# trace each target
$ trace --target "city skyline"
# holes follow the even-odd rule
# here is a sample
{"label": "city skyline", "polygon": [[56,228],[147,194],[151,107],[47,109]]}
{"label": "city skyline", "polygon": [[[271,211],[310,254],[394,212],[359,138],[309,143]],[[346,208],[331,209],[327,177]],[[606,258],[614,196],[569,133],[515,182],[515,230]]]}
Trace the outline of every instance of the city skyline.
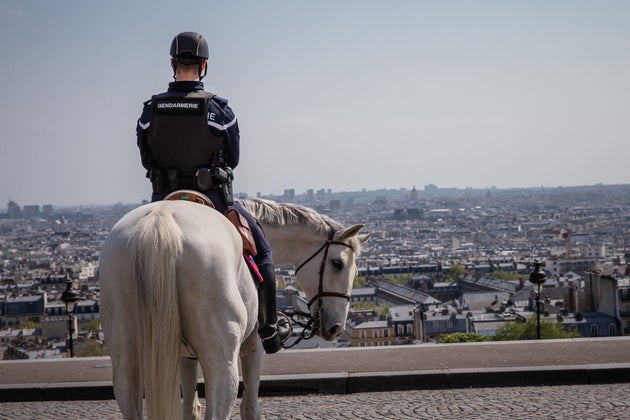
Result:
{"label": "city skyline", "polygon": [[143,102],[164,89],[172,78],[168,62],[168,48],[175,33],[194,29],[210,41],[210,57],[206,88],[228,98],[238,117],[241,134],[241,163],[236,169],[235,192],[280,196],[285,189],[350,191],[409,188],[432,184],[442,188],[525,188],[630,183],[625,157],[630,153],[630,110],[626,105],[630,92],[630,24],[630,2],[612,1],[604,5],[583,0],[521,3],[492,1],[451,3],[403,1],[394,6],[376,2],[323,2],[305,4],[283,1],[234,3],[195,0],[178,9],[163,0],[93,4],[9,0],[0,5],[1,62],[0,133],[3,151],[0,155],[0,205],[11,199],[22,205],[47,202],[57,206],[139,202],[150,197],[150,185],[141,166],[134,130]]}
{"label": "city skyline", "polygon": [[[601,184],[577,185],[498,188],[494,186],[483,188],[471,188],[441,187],[434,184],[419,186],[392,188],[363,189],[351,191],[339,191],[323,188],[317,188],[300,191],[288,188],[283,189],[282,193],[256,196],[240,192],[235,193],[235,199],[251,199],[258,198],[274,200],[280,202],[296,203],[307,206],[326,206],[342,198],[344,205],[358,201],[365,202],[384,200],[393,203],[410,203],[417,204],[423,201],[480,197],[485,197],[488,192],[498,194],[509,194],[520,193],[535,194],[539,192],[554,194],[557,190],[566,193],[584,194],[584,199],[594,191],[609,191],[613,190],[626,191],[630,184]],[[48,216],[60,209],[65,209],[119,206],[135,206],[150,201],[143,197],[140,201],[126,202],[120,201],[108,203],[76,203],[68,204],[46,203],[19,203],[12,199],[7,200],[6,205],[0,204],[0,215],[7,215],[11,218],[18,214],[17,218],[25,218],[43,215]]]}

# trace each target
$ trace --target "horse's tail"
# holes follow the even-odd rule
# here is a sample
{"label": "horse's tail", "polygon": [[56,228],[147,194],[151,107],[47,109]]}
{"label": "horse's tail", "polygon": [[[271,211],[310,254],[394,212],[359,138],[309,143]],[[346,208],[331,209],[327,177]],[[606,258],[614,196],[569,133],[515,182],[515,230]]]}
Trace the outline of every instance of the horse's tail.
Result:
{"label": "horse's tail", "polygon": [[[183,250],[183,235],[173,216],[171,206],[164,205],[152,210],[140,220],[129,238],[130,259],[135,270],[135,280],[129,289],[136,296],[132,301],[137,302],[137,331],[129,331],[136,334],[139,345],[138,359],[141,369],[141,381],[144,385],[148,419],[178,419],[182,417],[178,377],[179,353],[182,337],[176,286],[176,267]],[[120,293],[128,292],[121,289]],[[135,320],[129,320],[131,325]]]}

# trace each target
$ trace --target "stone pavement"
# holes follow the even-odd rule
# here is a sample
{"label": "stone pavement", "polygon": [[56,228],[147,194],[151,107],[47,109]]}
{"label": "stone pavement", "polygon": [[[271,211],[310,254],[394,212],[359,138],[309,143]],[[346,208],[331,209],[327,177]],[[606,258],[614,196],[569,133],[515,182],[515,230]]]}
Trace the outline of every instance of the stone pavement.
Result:
{"label": "stone pavement", "polygon": [[[630,337],[457,344],[282,351],[264,358],[260,395],[263,415],[268,419],[332,419],[489,418],[602,419],[630,418]],[[0,419],[121,419],[120,414],[113,397],[111,378],[111,361],[107,358],[76,358],[55,360],[0,361]],[[233,418],[238,418],[238,403]],[[203,382],[199,384],[203,397]]]}
{"label": "stone pavement", "polygon": [[[493,419],[541,419],[602,420],[630,418],[630,383],[604,385],[574,385],[545,387],[469,388],[465,389],[421,390],[325,395],[311,395],[276,397],[264,397],[260,398],[263,420],[301,420],[310,419],[333,420],[364,419]],[[0,403],[0,420],[56,420],[123,419],[114,400],[100,401],[68,401]],[[231,419],[239,419],[238,400]]]}

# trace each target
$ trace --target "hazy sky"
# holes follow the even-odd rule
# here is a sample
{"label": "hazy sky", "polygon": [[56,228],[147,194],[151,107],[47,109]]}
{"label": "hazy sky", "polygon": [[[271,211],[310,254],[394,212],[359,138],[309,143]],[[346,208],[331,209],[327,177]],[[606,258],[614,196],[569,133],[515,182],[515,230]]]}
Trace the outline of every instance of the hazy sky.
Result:
{"label": "hazy sky", "polygon": [[278,194],[290,187],[301,193],[310,188],[338,191],[423,186],[432,182],[440,187],[518,187],[630,183],[630,1],[533,0],[461,1],[306,1],[284,0],[254,1],[135,1],[1,0],[0,5],[0,207],[11,198],[21,204],[98,204],[138,202],[151,194],[141,166],[134,129],[144,100],[165,89],[172,76],[168,56],[171,39],[180,31],[198,31],[208,39],[211,57],[205,88],[227,98],[240,120],[242,153],[235,186],[236,192]]}

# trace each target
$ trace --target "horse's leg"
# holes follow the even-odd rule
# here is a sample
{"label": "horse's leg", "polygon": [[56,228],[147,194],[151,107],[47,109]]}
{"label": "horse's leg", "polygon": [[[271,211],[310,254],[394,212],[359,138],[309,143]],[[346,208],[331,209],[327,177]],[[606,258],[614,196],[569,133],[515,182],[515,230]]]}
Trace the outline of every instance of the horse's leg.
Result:
{"label": "horse's leg", "polygon": [[247,318],[244,306],[237,291],[224,287],[213,289],[211,295],[200,300],[200,288],[189,287],[180,289],[182,302],[200,302],[193,305],[187,305],[187,311],[181,311],[183,335],[197,357],[203,373],[205,384],[205,396],[206,402],[205,419],[228,419],[233,405],[237,396],[239,381],[238,368],[238,356]]}
{"label": "horse's leg", "polygon": [[113,385],[115,397],[124,419],[129,420],[143,419],[143,376],[141,370],[141,361],[138,357],[138,342],[133,321],[134,317],[132,308],[136,305],[130,299],[128,293],[120,293],[129,283],[129,279],[133,278],[130,267],[120,250],[117,254],[109,248],[109,252],[102,252],[100,273],[101,289],[101,322],[111,360],[113,373]]}
{"label": "horse's leg", "polygon": [[[129,420],[141,419],[143,408],[142,402],[143,392],[141,361],[137,356],[138,352],[136,346],[139,345],[136,335],[132,332],[133,328],[130,324],[129,319],[133,319],[130,315],[129,310],[130,306],[126,306],[126,301],[121,305],[117,305],[118,300],[109,298],[106,291],[107,298],[103,302],[107,305],[107,309],[101,313],[101,320],[106,339],[106,343],[111,359],[113,375],[113,385],[115,397],[124,419]],[[124,301],[124,296],[119,299]]]}
{"label": "horse's leg", "polygon": [[[198,356],[203,373],[205,385],[205,394],[206,404],[205,419],[228,419],[233,405],[237,397],[239,381],[238,366],[238,355],[242,333],[242,328],[239,323],[232,321],[222,324],[226,326],[220,328],[216,327],[211,329],[215,333],[210,335],[211,339],[198,343],[190,342]],[[216,332],[223,330],[219,335]]]}
{"label": "horse's leg", "polygon": [[197,384],[197,369],[198,363],[196,359],[185,358],[181,358],[180,365],[180,373],[183,401],[182,405],[183,411],[183,416],[184,420],[192,419],[197,420],[201,419],[201,405],[199,401],[196,388]]}
{"label": "horse's leg", "polygon": [[244,389],[241,404],[241,420],[260,419],[260,408],[258,402],[259,387],[263,350],[261,341],[256,331],[250,334],[241,347],[240,356]]}
{"label": "horse's leg", "polygon": [[122,415],[125,420],[135,420],[142,419],[143,415],[141,374],[139,366],[139,361],[134,361],[129,352],[124,350],[121,352],[112,352],[110,349],[113,373],[113,385],[115,397],[121,411]]}

